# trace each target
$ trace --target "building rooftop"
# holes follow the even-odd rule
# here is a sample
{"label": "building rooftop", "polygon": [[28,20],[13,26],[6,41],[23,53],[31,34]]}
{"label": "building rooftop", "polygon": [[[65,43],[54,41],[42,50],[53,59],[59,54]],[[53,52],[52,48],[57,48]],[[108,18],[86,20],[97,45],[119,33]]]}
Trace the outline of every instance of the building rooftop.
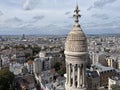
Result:
{"label": "building rooftop", "polygon": [[114,71],[116,70],[112,67],[106,67],[98,63],[94,63],[96,64],[92,64],[91,66],[94,70],[95,69],[100,72],[110,71]]}
{"label": "building rooftop", "polygon": [[94,78],[99,77],[99,76],[97,72],[98,71],[93,71],[87,70],[87,77],[89,77]]}

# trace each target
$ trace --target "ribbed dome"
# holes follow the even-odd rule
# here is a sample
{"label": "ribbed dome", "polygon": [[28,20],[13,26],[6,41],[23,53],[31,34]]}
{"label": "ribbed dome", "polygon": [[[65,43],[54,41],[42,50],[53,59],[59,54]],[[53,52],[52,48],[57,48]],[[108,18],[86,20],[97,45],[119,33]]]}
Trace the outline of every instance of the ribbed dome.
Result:
{"label": "ribbed dome", "polygon": [[86,52],[87,50],[87,44],[86,37],[80,26],[78,22],[80,21],[78,19],[80,16],[78,12],[79,12],[78,5],[76,8],[74,18],[75,16],[75,23],[70,33],[68,34],[65,45],[65,52]]}
{"label": "ribbed dome", "polygon": [[81,29],[80,27],[73,27],[72,31],[68,34],[67,39],[65,45],[65,51],[66,51],[69,52],[67,51],[72,52],[85,52],[87,49],[87,44],[86,37],[84,33]]}

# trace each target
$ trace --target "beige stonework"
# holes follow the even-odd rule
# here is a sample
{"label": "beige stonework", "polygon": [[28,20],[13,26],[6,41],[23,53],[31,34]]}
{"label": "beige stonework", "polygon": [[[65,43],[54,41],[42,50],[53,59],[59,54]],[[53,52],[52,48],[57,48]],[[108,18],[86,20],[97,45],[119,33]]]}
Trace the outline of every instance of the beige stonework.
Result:
{"label": "beige stonework", "polygon": [[65,47],[65,51],[66,63],[67,64],[66,67],[66,82],[65,86],[66,90],[86,90],[86,73],[85,75],[86,71],[86,58],[88,53],[87,50],[87,42],[86,37],[80,26],[78,22],[79,22],[78,18],[80,17],[79,12],[78,6],[77,4],[75,11],[75,16],[74,14],[75,19],[75,23],[71,31],[68,35],[67,39],[66,40]]}

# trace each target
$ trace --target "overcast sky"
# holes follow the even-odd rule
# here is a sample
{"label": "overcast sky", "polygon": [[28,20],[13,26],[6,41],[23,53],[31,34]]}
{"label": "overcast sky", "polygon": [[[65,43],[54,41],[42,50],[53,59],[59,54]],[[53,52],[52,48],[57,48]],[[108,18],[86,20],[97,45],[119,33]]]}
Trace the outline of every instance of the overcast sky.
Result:
{"label": "overcast sky", "polygon": [[[70,31],[72,27],[74,22],[73,17],[72,19],[74,9],[76,5],[76,4],[75,0],[0,0],[0,34],[46,34],[66,34]],[[80,13],[82,16],[80,19],[80,23],[84,32],[87,34],[95,34],[116,33],[120,33],[120,0],[78,0],[78,4],[81,11]]]}

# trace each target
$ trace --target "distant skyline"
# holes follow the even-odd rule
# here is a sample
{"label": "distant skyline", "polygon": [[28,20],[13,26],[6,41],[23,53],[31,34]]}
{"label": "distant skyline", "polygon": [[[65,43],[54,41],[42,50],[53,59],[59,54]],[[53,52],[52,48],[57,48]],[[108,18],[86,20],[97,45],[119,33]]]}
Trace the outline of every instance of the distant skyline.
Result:
{"label": "distant skyline", "polygon": [[[43,35],[52,34],[61,34],[66,34],[70,31],[72,27],[74,22],[74,18],[72,18],[73,14],[76,4],[75,0],[0,0],[0,35],[4,35],[21,34],[45,34]],[[78,0],[79,9],[81,10],[80,14],[83,16],[79,19],[80,21],[81,26],[83,30],[86,34],[111,34],[113,33],[120,34],[120,0]]]}

